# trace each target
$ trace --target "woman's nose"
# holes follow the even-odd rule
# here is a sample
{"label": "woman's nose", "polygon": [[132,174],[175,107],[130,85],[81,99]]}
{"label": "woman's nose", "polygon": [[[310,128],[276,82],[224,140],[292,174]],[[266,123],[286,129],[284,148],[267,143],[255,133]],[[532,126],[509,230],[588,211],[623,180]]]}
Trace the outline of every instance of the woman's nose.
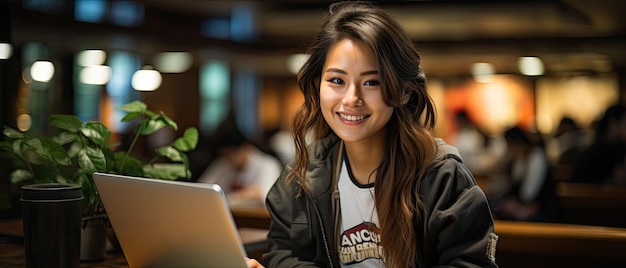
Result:
{"label": "woman's nose", "polygon": [[363,101],[360,95],[360,93],[359,89],[357,85],[351,84],[346,91],[342,101],[342,104],[348,106],[359,106],[363,105]]}

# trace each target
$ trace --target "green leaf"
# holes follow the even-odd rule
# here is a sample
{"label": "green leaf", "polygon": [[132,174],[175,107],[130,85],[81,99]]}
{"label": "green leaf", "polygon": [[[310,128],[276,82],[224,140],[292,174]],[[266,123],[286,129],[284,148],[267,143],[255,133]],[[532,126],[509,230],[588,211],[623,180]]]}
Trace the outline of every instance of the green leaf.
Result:
{"label": "green leaf", "polygon": [[68,148],[66,152],[70,158],[75,158],[76,156],[79,152],[81,150],[85,147],[81,141],[77,140],[71,144]]}
{"label": "green leaf", "polygon": [[7,158],[12,158],[14,154],[13,151],[13,143],[8,141],[0,141],[0,157]]}
{"label": "green leaf", "polygon": [[160,179],[175,180],[179,178],[184,178],[189,173],[184,164],[173,164],[167,163],[169,164],[162,164],[144,165],[143,168],[145,176],[153,178]]}
{"label": "green leaf", "polygon": [[140,127],[140,135],[149,135],[161,129],[167,125],[161,120],[148,120],[143,122],[137,127]]}
{"label": "green leaf", "polygon": [[144,114],[150,118],[154,118],[153,119],[158,116],[157,114],[149,110],[147,110],[142,113]]}
{"label": "green leaf", "polygon": [[78,136],[76,135],[78,134],[74,133],[63,131],[56,136],[52,138],[54,141],[61,145],[65,145],[70,143],[76,140]]}
{"label": "green leaf", "polygon": [[146,111],[147,110],[147,106],[144,102],[138,101],[134,101],[127,104],[123,105],[119,107],[120,109],[129,113],[140,113],[140,114]]}
{"label": "green leaf", "polygon": [[31,180],[35,180],[33,175],[30,171],[21,169],[17,169],[10,173],[9,177],[12,183],[16,183],[14,184],[20,183]]}
{"label": "green leaf", "polygon": [[82,191],[84,199],[83,204],[83,210],[90,211],[86,213],[93,213],[99,207],[100,201],[99,195],[90,174],[83,173],[77,176],[76,183],[82,185]]}
{"label": "green leaf", "polygon": [[142,116],[142,114],[138,112],[133,112],[126,114],[121,120],[121,122],[126,122],[131,121],[137,118]]}
{"label": "green leaf", "polygon": [[27,136],[22,132],[9,127],[5,127],[3,131],[3,133],[7,138],[12,139],[18,139],[27,138]]}
{"label": "green leaf", "polygon": [[62,183],[66,183],[70,182],[64,177],[59,175],[54,179],[53,178],[53,182]]}
{"label": "green leaf", "polygon": [[160,114],[161,119],[164,123],[170,127],[175,130],[178,130],[177,124],[170,118],[162,112]]}
{"label": "green leaf", "polygon": [[126,175],[143,177],[144,175],[143,169],[141,161],[131,156],[127,156],[123,168],[121,165],[124,158],[125,154],[121,152],[117,152],[115,155],[115,163],[113,167],[113,171],[117,173]]}
{"label": "green leaf", "polygon": [[182,160],[181,154],[182,154],[180,151],[171,146],[163,146],[165,147],[160,147],[155,150],[158,155],[166,157],[171,160],[175,162],[181,162]]}
{"label": "green leaf", "polygon": [[189,161],[186,154],[183,154],[181,155],[182,159],[182,164],[184,165],[185,169],[185,173],[183,175],[184,178],[191,178],[191,171],[189,169]]}
{"label": "green leaf", "polygon": [[40,164],[51,161],[60,165],[69,165],[71,161],[64,148],[53,140],[49,138],[33,138],[25,141],[23,145],[20,150],[24,157],[26,161],[36,164]]}
{"label": "green leaf", "polygon": [[90,174],[96,172],[106,172],[106,159],[101,149],[95,148],[86,147],[78,152],[77,159],[78,163],[81,168],[85,173]]}
{"label": "green leaf", "polygon": [[0,158],[13,158],[14,155],[8,151],[5,151],[4,148],[1,148],[0,151]]}
{"label": "green leaf", "polygon": [[193,150],[197,146],[199,135],[197,128],[193,127],[188,127],[185,131],[182,137],[180,137],[174,141],[173,146],[180,151],[185,152],[187,152]]}
{"label": "green leaf", "polygon": [[52,115],[49,117],[49,121],[51,125],[63,130],[70,131],[68,132],[76,133],[82,128],[83,124],[81,120],[76,116],[72,115],[62,115],[58,114],[56,115]]}
{"label": "green leaf", "polygon": [[81,129],[81,133],[92,141],[96,144],[101,148],[108,148],[108,141],[111,135],[111,131],[109,130],[107,126],[99,122],[89,122]]}
{"label": "green leaf", "polygon": [[18,139],[20,140],[15,140],[12,145],[12,150],[13,154],[17,155],[18,156],[23,157],[23,154],[22,145],[25,141],[26,140]]}
{"label": "green leaf", "polygon": [[107,149],[108,150],[103,150],[103,154],[105,158],[106,164],[105,170],[110,171],[114,169],[114,167],[116,160],[115,156],[115,152],[112,151]]}
{"label": "green leaf", "polygon": [[58,169],[54,169],[55,165],[53,164],[46,164],[42,165],[35,165],[31,166],[31,168],[33,176],[35,183],[40,183],[59,182],[58,178],[63,176],[58,173],[57,174]]}

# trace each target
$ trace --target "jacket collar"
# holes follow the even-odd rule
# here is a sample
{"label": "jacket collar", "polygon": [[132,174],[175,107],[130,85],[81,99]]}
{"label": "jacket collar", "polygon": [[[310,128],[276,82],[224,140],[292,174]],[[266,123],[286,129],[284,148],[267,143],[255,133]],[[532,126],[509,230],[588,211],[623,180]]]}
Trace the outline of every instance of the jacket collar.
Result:
{"label": "jacket collar", "polygon": [[332,191],[335,174],[338,169],[337,162],[341,155],[341,150],[343,142],[334,134],[331,134],[326,137],[313,143],[311,147],[309,156],[310,160],[309,168],[307,172],[309,192],[313,198],[328,192]]}
{"label": "jacket collar", "polygon": [[[336,183],[336,178],[341,162],[341,151],[343,147],[343,143],[335,134],[331,134],[313,143],[309,152],[310,160],[309,170],[307,172],[309,192],[313,198],[333,190]],[[434,138],[439,148],[437,156],[437,159],[442,159],[446,157],[451,157],[460,162],[464,162],[457,148],[448,144],[442,138]],[[325,178],[332,178],[330,180]]]}
{"label": "jacket collar", "polygon": [[455,147],[446,143],[443,139],[439,138],[435,138],[435,140],[439,148],[437,156],[437,159],[441,159],[445,157],[451,157],[455,158],[458,162],[463,162],[463,160],[458,149]]}

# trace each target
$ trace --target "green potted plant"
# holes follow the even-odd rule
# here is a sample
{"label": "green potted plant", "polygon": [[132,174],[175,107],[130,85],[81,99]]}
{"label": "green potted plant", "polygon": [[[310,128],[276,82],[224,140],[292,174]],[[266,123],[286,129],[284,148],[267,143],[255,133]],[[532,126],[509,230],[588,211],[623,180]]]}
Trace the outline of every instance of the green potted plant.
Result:
{"label": "green potted plant", "polygon": [[106,125],[96,121],[84,122],[74,115],[54,114],[49,117],[49,123],[59,131],[53,137],[31,137],[22,132],[8,127],[4,128],[5,141],[0,142],[0,152],[2,156],[12,158],[15,168],[10,175],[11,182],[20,184],[41,183],[75,183],[82,186],[84,201],[83,211],[84,227],[89,219],[107,217],[92,177],[93,172],[100,172],[172,180],[190,178],[189,162],[186,153],[194,149],[198,141],[198,130],[194,127],[187,128],[184,133],[170,144],[156,149],[153,158],[145,163],[131,154],[140,136],[148,136],[165,127],[178,130],[177,124],[162,112],[156,113],[147,109],[147,105],[139,100],[121,106],[120,109],[128,113],[120,120],[123,122],[138,121],[134,129],[131,142],[126,151],[115,151],[116,146],[109,141],[112,133]]}

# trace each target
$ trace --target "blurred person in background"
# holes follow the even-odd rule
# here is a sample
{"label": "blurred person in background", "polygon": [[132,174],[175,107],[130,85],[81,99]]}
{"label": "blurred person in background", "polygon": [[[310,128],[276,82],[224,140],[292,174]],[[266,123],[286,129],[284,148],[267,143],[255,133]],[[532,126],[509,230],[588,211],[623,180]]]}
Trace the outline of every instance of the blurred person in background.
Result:
{"label": "blurred person in background", "polygon": [[268,141],[268,146],[274,151],[281,162],[284,165],[290,164],[295,155],[295,148],[293,144],[293,138],[290,126],[285,126],[277,129],[275,132],[271,133],[270,137]]}
{"label": "blurred person in background", "polygon": [[590,183],[626,184],[626,108],[622,105],[612,105],[606,109],[602,117],[597,123],[594,132],[594,141],[588,149],[584,151],[576,163],[573,170],[570,180],[571,182]]}
{"label": "blurred person in background", "polygon": [[527,221],[533,221],[554,222],[559,220],[558,209],[558,202],[555,191],[555,182],[551,179],[549,165],[544,147],[539,135],[532,135],[519,127],[511,127],[504,132],[507,149],[499,164],[499,168],[495,172],[496,178],[507,185],[501,193],[493,193],[489,196],[496,219]]}
{"label": "blurred person in background", "polygon": [[228,199],[229,205],[236,206],[263,206],[267,193],[282,171],[282,165],[276,157],[262,151],[248,140],[239,130],[233,127],[232,130],[226,131],[218,135],[216,142],[216,158],[210,162],[208,166],[198,178],[198,182],[203,183],[215,183],[220,185],[224,191]]}
{"label": "blurred person in background", "polygon": [[556,162],[563,164],[572,164],[577,161],[583,151],[588,144],[587,143],[586,135],[575,120],[565,115],[560,121],[558,126],[554,133],[554,140],[556,144]]}
{"label": "blurred person in background", "polygon": [[480,130],[477,125],[473,122],[465,110],[460,110],[455,113],[455,121],[457,128],[456,133],[450,144],[454,146],[459,150],[465,164],[474,174],[484,174],[487,166],[486,159],[483,158],[487,152],[486,148],[487,138]]}
{"label": "blurred person in background", "polygon": [[553,178],[557,180],[568,180],[571,175],[573,167],[589,144],[587,135],[574,119],[567,116],[563,116],[553,134],[552,138],[548,144],[546,149],[548,154],[549,161],[553,169]]}

